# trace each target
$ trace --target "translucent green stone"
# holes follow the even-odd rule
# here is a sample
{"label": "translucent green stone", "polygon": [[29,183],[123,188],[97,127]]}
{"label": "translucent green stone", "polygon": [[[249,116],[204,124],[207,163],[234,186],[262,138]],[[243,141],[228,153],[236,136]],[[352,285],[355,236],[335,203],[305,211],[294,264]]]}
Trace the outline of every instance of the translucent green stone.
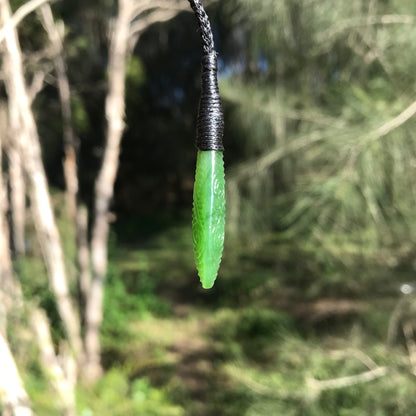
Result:
{"label": "translucent green stone", "polygon": [[198,151],[193,198],[193,220],[192,224],[193,234],[193,242],[196,266],[203,288],[208,289],[212,287],[217,276],[223,250],[224,240],[225,218],[225,186],[223,156],[222,151]]}

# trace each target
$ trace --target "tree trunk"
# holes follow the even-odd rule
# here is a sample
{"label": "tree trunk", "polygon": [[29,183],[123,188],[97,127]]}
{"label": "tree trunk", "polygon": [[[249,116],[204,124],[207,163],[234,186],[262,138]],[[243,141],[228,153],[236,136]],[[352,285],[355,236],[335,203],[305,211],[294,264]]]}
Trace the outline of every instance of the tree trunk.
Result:
{"label": "tree trunk", "polygon": [[11,215],[12,221],[11,225],[13,249],[15,254],[22,255],[25,253],[25,242],[24,238],[25,234],[26,199],[26,193],[22,163],[19,152],[17,150],[14,146],[10,145],[7,149],[9,164],[10,201],[11,209]]}
{"label": "tree trunk", "polygon": [[78,196],[79,185],[78,182],[78,169],[77,165],[79,141],[74,132],[72,118],[70,87],[64,57],[63,40],[57,23],[55,23],[50,5],[46,4],[40,8],[41,19],[49,38],[54,56],[54,63],[57,76],[62,115],[64,143],[64,154],[63,168],[66,186],[66,199],[69,216],[73,222],[76,230],[76,238],[78,273],[78,287],[80,298],[80,314],[84,309],[85,304],[88,294],[91,280],[90,261],[90,255],[88,243],[88,214],[87,209],[83,206],[79,205]]}
{"label": "tree trunk", "polygon": [[6,114],[4,106],[0,105],[0,125],[2,125],[4,129],[0,133],[0,332],[6,332],[7,312],[14,302],[14,291],[11,256],[9,242],[9,231],[6,217],[7,209],[7,200],[6,187],[3,178],[2,164],[3,144],[3,138],[2,136],[7,129]]}
{"label": "tree trunk", "polygon": [[107,266],[107,248],[109,228],[109,206],[113,196],[114,184],[119,163],[120,143],[124,129],[125,91],[125,73],[127,61],[132,49],[140,34],[147,27],[156,22],[163,21],[173,18],[180,10],[189,9],[178,1],[170,3],[154,1],[148,1],[136,2],[132,0],[118,0],[118,13],[112,34],[110,47],[108,73],[108,92],[105,107],[105,111],[107,122],[107,130],[103,161],[95,186],[95,198],[94,221],[92,232],[91,249],[93,275],[86,307],[86,322],[85,345],[88,367],[88,377],[92,380],[96,379],[101,372],[100,357],[99,331],[103,316],[104,284]]}
{"label": "tree trunk", "polygon": [[62,362],[66,359],[72,359],[69,357],[58,357],[62,359],[58,360],[52,341],[50,331],[50,326],[45,312],[41,310],[35,310],[32,314],[32,327],[34,328],[37,338],[40,351],[40,357],[43,368],[49,377],[55,390],[59,397],[61,403],[63,414],[66,416],[76,416],[74,387],[75,389],[74,380],[66,375],[61,365],[60,361]]}
{"label": "tree trunk", "polygon": [[50,4],[46,4],[40,8],[40,14],[42,23],[48,35],[52,48],[54,63],[58,84],[58,90],[60,99],[63,125],[64,147],[64,153],[65,153],[63,165],[64,174],[66,185],[66,192],[67,206],[70,218],[75,222],[77,207],[78,179],[77,172],[77,155],[78,141],[73,130],[70,89],[63,52],[63,43],[60,31],[54,20]]}
{"label": "tree trunk", "polygon": [[80,303],[85,303],[89,293],[91,284],[90,259],[90,252],[88,242],[88,209],[83,205],[77,206],[76,225],[76,245],[77,251],[78,271],[79,277],[78,275],[79,293],[81,294],[82,302]]}
{"label": "tree trunk", "polygon": [[0,331],[0,391],[1,395],[0,398],[5,408],[5,415],[16,416],[32,416],[29,399],[24,387],[8,344],[3,334]]}
{"label": "tree trunk", "polygon": [[[16,144],[24,164],[24,168],[28,179],[31,207],[35,226],[47,268],[51,286],[55,296],[59,313],[64,325],[69,342],[76,357],[81,358],[82,346],[80,335],[79,321],[70,299],[67,277],[65,272],[63,251],[50,200],[46,178],[42,162],[38,133],[26,88],[22,64],[22,56],[15,29],[10,27],[5,34],[4,62],[5,72],[5,84],[11,110],[16,106],[19,116],[20,128],[22,132],[20,141]],[[0,0],[0,20],[3,26],[11,18],[10,3],[6,0]]]}
{"label": "tree trunk", "polygon": [[91,248],[93,277],[86,306],[86,324],[85,343],[87,362],[87,377],[91,380],[95,380],[101,372],[99,332],[103,316],[103,306],[104,284],[107,267],[107,247],[109,228],[109,207],[113,194],[113,189],[119,162],[120,143],[124,129],[124,113],[125,71],[128,54],[128,48],[129,30],[132,4],[130,0],[119,0],[119,9],[111,39],[108,74],[108,93],[105,105],[105,111],[107,122],[107,130],[105,150],[102,165],[95,186],[95,199],[94,222],[92,233]]}
{"label": "tree trunk", "polygon": [[9,162],[10,199],[12,218],[12,237],[13,247],[17,255],[24,254],[25,250],[24,236],[24,232],[26,208],[26,193],[24,178],[21,156],[15,143],[21,142],[22,138],[22,133],[18,106],[9,106],[9,132],[10,140],[8,141],[7,150]]}
{"label": "tree trunk", "polygon": [[[9,232],[6,219],[7,203],[7,199],[5,185],[3,180],[2,163],[2,135],[6,129],[0,132],[0,400],[4,407],[4,415],[19,416],[28,416],[32,415],[27,394],[24,388],[6,338],[7,313],[10,308],[20,302],[13,280],[11,256],[9,244]],[[6,116],[4,107],[0,107],[0,124],[6,128]]]}

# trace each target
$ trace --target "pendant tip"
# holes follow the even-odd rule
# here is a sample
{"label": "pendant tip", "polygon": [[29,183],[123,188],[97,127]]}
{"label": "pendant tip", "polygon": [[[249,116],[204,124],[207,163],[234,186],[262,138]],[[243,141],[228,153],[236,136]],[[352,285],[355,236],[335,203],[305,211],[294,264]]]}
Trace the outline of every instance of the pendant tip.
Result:
{"label": "pendant tip", "polygon": [[213,288],[217,275],[213,276],[215,277],[209,279],[205,278],[200,278],[201,284],[203,289],[207,290]]}
{"label": "pendant tip", "polygon": [[207,290],[211,289],[214,285],[214,283],[202,283],[202,288],[206,290]]}

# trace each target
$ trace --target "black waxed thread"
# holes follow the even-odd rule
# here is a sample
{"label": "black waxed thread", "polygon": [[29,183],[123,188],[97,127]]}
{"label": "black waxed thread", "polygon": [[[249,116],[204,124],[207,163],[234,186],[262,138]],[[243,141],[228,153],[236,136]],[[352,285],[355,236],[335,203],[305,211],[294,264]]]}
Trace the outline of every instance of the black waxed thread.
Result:
{"label": "black waxed thread", "polygon": [[198,113],[196,147],[200,150],[216,150],[223,151],[224,149],[222,141],[224,128],[224,120],[218,86],[217,75],[217,55],[214,49],[214,45],[212,32],[208,17],[199,0],[189,0],[191,6],[197,18],[200,29],[200,33],[202,41],[203,52],[201,64],[201,94]]}
{"label": "black waxed thread", "polygon": [[222,141],[224,128],[224,124],[223,113],[219,94],[217,78],[217,58],[215,50],[208,55],[203,55],[202,60],[202,76],[201,93],[197,124],[197,132],[196,145],[199,150],[218,150],[223,151],[224,149]]}

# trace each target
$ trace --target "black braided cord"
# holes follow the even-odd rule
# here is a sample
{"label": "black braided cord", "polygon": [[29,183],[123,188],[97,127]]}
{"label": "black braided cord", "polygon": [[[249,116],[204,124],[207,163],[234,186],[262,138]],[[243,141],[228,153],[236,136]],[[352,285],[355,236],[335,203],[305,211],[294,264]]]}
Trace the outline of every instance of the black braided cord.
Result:
{"label": "black braided cord", "polygon": [[224,120],[218,86],[217,75],[217,55],[214,49],[213,35],[208,17],[200,1],[201,0],[188,0],[197,18],[200,29],[200,33],[202,41],[203,53],[201,62],[202,70],[201,96],[200,99],[197,126],[197,130],[196,147],[200,150],[215,150],[224,151],[223,142]]}

